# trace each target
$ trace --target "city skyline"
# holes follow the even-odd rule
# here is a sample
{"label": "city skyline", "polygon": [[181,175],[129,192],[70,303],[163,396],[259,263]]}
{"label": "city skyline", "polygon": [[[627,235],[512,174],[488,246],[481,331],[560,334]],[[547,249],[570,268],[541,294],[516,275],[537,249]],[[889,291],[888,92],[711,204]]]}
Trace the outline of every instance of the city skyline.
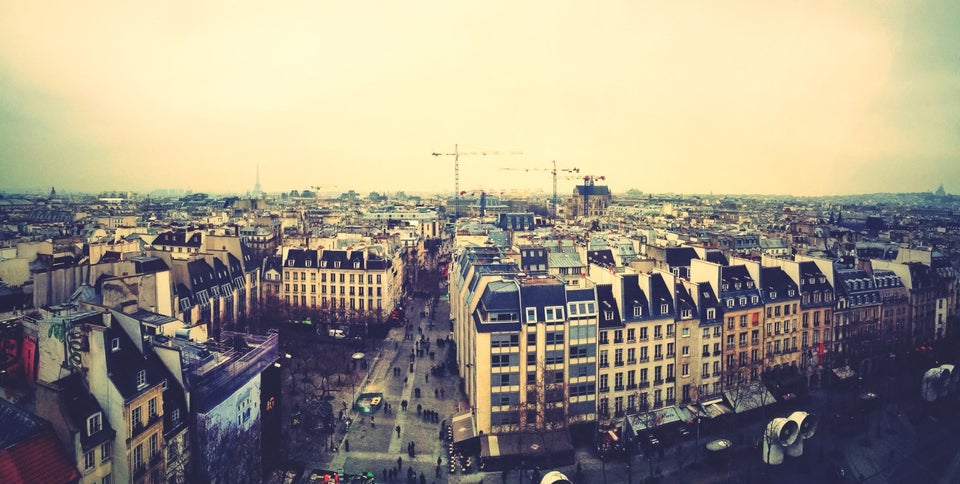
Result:
{"label": "city skyline", "polygon": [[[460,161],[460,190],[552,189],[549,171],[511,172],[499,168],[518,167],[549,170],[551,163],[601,177],[614,192],[817,195],[932,191],[942,184],[949,194],[959,187],[960,58],[952,51],[960,31],[960,5],[945,1],[922,4],[859,2],[808,4],[742,2],[651,5],[626,2],[602,5],[488,3],[479,8],[438,2],[382,6],[372,13],[352,5],[303,3],[287,7],[174,3],[157,6],[106,2],[52,7],[0,1],[0,191],[87,191],[180,188],[213,193],[243,193],[252,190],[257,164],[263,189],[270,192],[325,186],[333,190],[454,193],[453,156],[430,156],[434,152],[522,152],[514,155],[463,155]],[[568,194],[577,180],[560,180],[560,193]]]}

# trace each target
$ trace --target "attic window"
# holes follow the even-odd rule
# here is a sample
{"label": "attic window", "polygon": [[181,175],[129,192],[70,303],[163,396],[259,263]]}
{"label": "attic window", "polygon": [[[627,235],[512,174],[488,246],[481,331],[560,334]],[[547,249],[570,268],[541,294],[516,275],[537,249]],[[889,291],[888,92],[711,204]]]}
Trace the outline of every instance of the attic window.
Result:
{"label": "attic window", "polygon": [[334,268],[340,268],[340,261],[335,261],[334,264]]}
{"label": "attic window", "polygon": [[102,430],[102,412],[97,412],[94,414],[89,416],[87,420],[87,435],[92,436],[98,432]]}
{"label": "attic window", "polygon": [[771,299],[776,299],[777,295],[776,291],[770,291],[769,295]]}
{"label": "attic window", "polygon": [[734,302],[733,298],[728,298],[727,301],[727,307],[732,308],[734,307]]}
{"label": "attic window", "polygon": [[715,308],[708,308],[706,314],[708,319],[714,319],[716,314]]}
{"label": "attic window", "polygon": [[146,371],[144,370],[139,370],[137,374],[137,379],[136,381],[138,390],[145,388],[147,383],[146,378]]}
{"label": "attic window", "polygon": [[636,305],[635,305],[633,309],[633,313],[634,317],[641,317],[642,315],[642,306],[638,304]]}
{"label": "attic window", "polygon": [[755,295],[751,297],[751,303],[753,304],[757,304],[759,301],[759,297]]}
{"label": "attic window", "polygon": [[734,284],[735,289],[739,290],[741,287],[741,283],[738,282]]}
{"label": "attic window", "polygon": [[288,259],[287,264],[289,267],[293,267],[295,262],[291,259]]}
{"label": "attic window", "polygon": [[746,283],[746,287],[748,288],[752,288],[753,286],[753,282],[751,281],[747,281]]}
{"label": "attic window", "polygon": [[360,267],[360,262],[354,262],[354,267],[355,269],[359,269]]}
{"label": "attic window", "polygon": [[614,316],[614,315],[613,311],[605,311],[604,314],[605,319],[608,320],[613,320]]}
{"label": "attic window", "polygon": [[311,267],[312,265],[312,261],[310,260],[306,260],[305,262],[305,266],[307,267]]}
{"label": "attic window", "polygon": [[669,311],[669,305],[667,304],[661,304],[660,309],[661,314],[667,314]]}
{"label": "attic window", "polygon": [[324,268],[327,266],[327,261],[321,261],[320,264],[321,267]]}
{"label": "attic window", "polygon": [[789,289],[791,290],[788,290],[788,295],[789,297],[793,297],[795,295],[795,291],[793,289]]}
{"label": "attic window", "polygon": [[117,351],[120,349],[120,345],[119,338],[113,338],[111,341],[111,351]]}

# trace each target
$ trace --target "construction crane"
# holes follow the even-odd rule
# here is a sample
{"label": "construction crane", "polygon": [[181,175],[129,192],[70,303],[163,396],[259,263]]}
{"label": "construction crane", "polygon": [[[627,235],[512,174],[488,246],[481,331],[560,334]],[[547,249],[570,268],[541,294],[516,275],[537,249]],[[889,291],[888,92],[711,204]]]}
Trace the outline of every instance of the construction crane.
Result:
{"label": "construction crane", "polygon": [[473,194],[480,193],[479,206],[481,219],[485,216],[486,202],[486,190],[478,189],[479,190],[461,191],[459,192],[459,196],[462,196],[468,193]]}
{"label": "construction crane", "polygon": [[459,218],[460,214],[459,206],[460,202],[459,173],[459,156],[476,155],[484,156],[491,155],[508,155],[523,154],[519,151],[505,152],[489,151],[460,152],[457,144],[456,143],[453,153],[444,153],[434,152],[430,154],[433,156],[453,156],[455,161],[454,165],[455,171],[455,204],[456,208],[455,215],[455,220]]}
{"label": "construction crane", "polygon": [[542,172],[547,171],[551,172],[552,176],[553,187],[552,205],[553,219],[556,220],[557,216],[558,194],[557,190],[558,172],[579,173],[579,168],[558,168],[555,159],[552,163],[552,169],[542,168],[519,168],[513,167],[501,168],[502,170],[521,171],[527,171],[525,172],[535,171]]}
{"label": "construction crane", "polygon": [[605,180],[605,176],[583,175],[583,217],[587,217],[589,212],[589,195],[592,190],[591,189],[595,184],[596,181],[601,181]]}

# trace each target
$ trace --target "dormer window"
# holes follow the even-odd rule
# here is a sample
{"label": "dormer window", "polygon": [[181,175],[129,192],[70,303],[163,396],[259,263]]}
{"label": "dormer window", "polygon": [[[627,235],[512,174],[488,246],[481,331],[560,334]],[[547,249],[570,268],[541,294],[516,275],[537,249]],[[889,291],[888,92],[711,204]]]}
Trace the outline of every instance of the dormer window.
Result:
{"label": "dormer window", "polygon": [[138,390],[143,388],[147,386],[146,374],[146,370],[139,370],[136,377],[137,388]]}
{"label": "dormer window", "polygon": [[789,289],[791,290],[788,290],[788,295],[789,297],[793,297],[795,295],[795,291],[793,289]]}
{"label": "dormer window", "polygon": [[669,311],[669,305],[665,303],[663,304],[661,304],[660,309],[661,314],[667,314]]}
{"label": "dormer window", "polygon": [[354,269],[359,269],[360,267],[360,262],[354,262]]}
{"label": "dormer window", "polygon": [[335,261],[334,264],[334,268],[340,268],[340,261]]}
{"label": "dormer window", "polygon": [[741,283],[738,282],[734,284],[735,289],[739,290],[740,288],[741,290]]}
{"label": "dormer window", "polygon": [[327,261],[323,260],[321,261],[320,262],[320,267],[327,267]]}
{"label": "dormer window", "polygon": [[115,352],[119,350],[120,348],[120,343],[119,338],[113,338],[111,341],[111,351]]}
{"label": "dormer window", "polygon": [[777,295],[776,291],[770,291],[769,296],[772,299],[776,299]]}
{"label": "dormer window", "polygon": [[609,311],[604,311],[604,316],[606,320],[613,320],[614,316],[614,315],[613,311],[607,310]]}
{"label": "dormer window", "polygon": [[742,306],[747,304],[747,298],[745,297],[740,297],[739,300],[739,304]]}
{"label": "dormer window", "polygon": [[633,313],[634,317],[641,317],[642,315],[642,306],[638,305],[634,305]]}
{"label": "dormer window", "polygon": [[722,285],[722,289],[724,290],[728,290],[729,288],[729,284],[727,283],[723,283]]}
{"label": "dormer window", "polygon": [[[689,309],[683,309],[681,312],[681,317],[684,319],[688,319],[692,317],[692,311]],[[687,331],[686,327],[683,331]]]}
{"label": "dormer window", "polygon": [[751,298],[751,303],[753,304],[757,304],[759,301],[759,297],[755,295],[754,294]]}
{"label": "dormer window", "polygon": [[732,298],[728,298],[727,301],[727,307],[729,308],[733,308],[734,306],[734,299]]}
{"label": "dormer window", "polygon": [[295,261],[291,259],[288,259],[287,263],[288,267],[293,267],[295,263]]}
{"label": "dormer window", "polygon": [[305,266],[307,267],[311,267],[312,265],[312,261],[310,260],[306,260],[305,262]]}
{"label": "dormer window", "polygon": [[706,314],[707,318],[710,319],[715,319],[716,315],[716,311],[715,308],[708,308]]}
{"label": "dormer window", "polygon": [[102,412],[98,412],[94,414],[89,416],[87,420],[87,435],[92,436],[98,432],[102,430]]}
{"label": "dormer window", "polygon": [[753,282],[751,281],[747,281],[746,283],[746,287],[748,288],[752,288],[753,286]]}

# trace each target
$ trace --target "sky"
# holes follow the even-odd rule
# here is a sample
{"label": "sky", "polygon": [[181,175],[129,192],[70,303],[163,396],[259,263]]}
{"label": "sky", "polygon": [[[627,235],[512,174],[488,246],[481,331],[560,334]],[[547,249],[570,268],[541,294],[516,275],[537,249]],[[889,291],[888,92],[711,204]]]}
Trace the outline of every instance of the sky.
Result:
{"label": "sky", "polygon": [[[213,193],[246,192],[253,188],[258,165],[264,191],[311,188],[407,193],[454,192],[454,146],[458,147],[461,191],[551,190],[551,164],[600,178],[615,192],[826,195],[860,193],[933,191],[941,182],[948,193],[960,193],[960,1],[908,1],[559,1],[271,2],[176,0],[161,2],[0,0],[0,190],[34,192],[181,189]],[[577,179],[559,179],[560,193],[570,193]]]}

